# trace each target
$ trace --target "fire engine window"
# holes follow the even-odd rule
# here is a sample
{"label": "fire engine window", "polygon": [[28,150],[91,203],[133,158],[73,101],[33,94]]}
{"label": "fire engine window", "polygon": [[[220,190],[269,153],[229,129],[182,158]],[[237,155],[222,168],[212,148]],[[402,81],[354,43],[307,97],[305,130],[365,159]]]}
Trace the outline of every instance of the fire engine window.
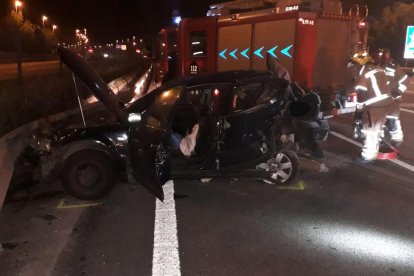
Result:
{"label": "fire engine window", "polygon": [[189,41],[190,45],[189,44],[190,52],[190,57],[205,57],[207,53],[206,54],[207,48],[207,33],[205,32],[191,32]]}

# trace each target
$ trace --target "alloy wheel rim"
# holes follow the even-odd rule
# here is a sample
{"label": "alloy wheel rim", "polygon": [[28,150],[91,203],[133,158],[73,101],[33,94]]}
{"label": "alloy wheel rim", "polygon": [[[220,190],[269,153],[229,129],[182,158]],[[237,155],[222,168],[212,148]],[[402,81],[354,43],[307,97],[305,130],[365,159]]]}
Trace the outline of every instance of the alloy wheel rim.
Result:
{"label": "alloy wheel rim", "polygon": [[270,169],[272,173],[271,178],[274,180],[280,181],[282,183],[286,182],[289,179],[293,172],[293,166],[292,162],[288,156],[284,153],[278,153],[272,160],[272,162],[270,166]]}

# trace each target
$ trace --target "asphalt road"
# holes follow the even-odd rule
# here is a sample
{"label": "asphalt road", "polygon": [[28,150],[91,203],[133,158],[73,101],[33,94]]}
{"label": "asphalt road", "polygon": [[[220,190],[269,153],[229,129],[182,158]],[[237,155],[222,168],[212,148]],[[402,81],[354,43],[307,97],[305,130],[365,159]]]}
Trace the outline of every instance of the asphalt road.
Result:
{"label": "asphalt road", "polygon": [[[181,275],[414,275],[414,179],[414,130],[414,93],[405,95],[401,117],[406,136],[400,159],[406,166],[388,161],[381,161],[373,165],[357,166],[351,161],[359,152],[360,148],[332,134],[324,144],[325,162],[331,170],[327,173],[302,171],[293,187],[283,187],[265,184],[251,179],[214,179],[206,184],[196,180],[178,180],[173,184],[174,194],[171,193],[168,208],[160,209],[154,198],[148,192],[131,181],[117,186],[105,199],[87,206],[61,193],[43,199],[23,201],[6,204],[0,214],[0,240],[16,246],[12,249],[6,248],[0,255],[0,275],[33,275],[33,271],[44,272],[48,275],[170,275],[152,273],[164,264],[164,269],[177,268]],[[331,130],[350,138],[352,117],[344,115],[331,120]],[[66,238],[55,239],[56,229],[66,234]],[[25,230],[18,227],[21,222],[26,221]],[[176,220],[163,214],[175,214]]]}
{"label": "asphalt road", "polygon": [[[44,75],[49,74],[54,72],[58,72],[59,68],[59,61],[46,61],[42,62],[30,62],[22,63],[22,70],[23,78],[27,77],[31,77],[37,75]],[[0,64],[0,81],[2,80],[17,79],[17,64]]]}

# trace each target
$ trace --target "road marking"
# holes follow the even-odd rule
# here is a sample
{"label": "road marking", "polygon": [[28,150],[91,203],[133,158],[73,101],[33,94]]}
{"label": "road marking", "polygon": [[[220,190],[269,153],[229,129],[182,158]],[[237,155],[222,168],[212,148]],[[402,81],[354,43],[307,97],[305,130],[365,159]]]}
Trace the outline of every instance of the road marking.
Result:
{"label": "road marking", "polygon": [[176,213],[174,195],[174,184],[172,180],[169,180],[163,187],[165,195],[164,202],[157,200],[156,201],[154,235],[153,254],[152,271],[152,276],[160,276],[169,275],[179,276],[181,275],[180,268],[180,263],[178,246],[177,227]]}
{"label": "road marking", "polygon": [[393,163],[405,168],[413,172],[414,172],[414,166],[409,164],[397,159],[392,159],[394,160],[388,160],[392,162],[393,162]]}
{"label": "road marking", "polygon": [[57,209],[65,209],[80,208],[84,208],[89,207],[98,206],[103,204],[103,202],[86,203],[84,204],[68,204],[70,205],[65,204],[65,200],[61,200],[58,206],[57,205]]}
{"label": "road marking", "polygon": [[[361,147],[362,147],[362,144],[351,139],[341,134],[334,131],[330,131],[331,134],[354,145]],[[391,159],[387,161],[389,161],[395,164],[411,171],[414,172],[414,166],[412,165],[397,159]]]}
{"label": "road marking", "polygon": [[414,114],[414,111],[406,109],[401,108],[400,110],[405,112],[412,113]]}
{"label": "road marking", "polygon": [[305,188],[304,181],[300,181],[296,184],[291,186],[277,186],[277,189],[284,190],[304,190]]}
{"label": "road marking", "polygon": [[334,131],[330,131],[331,134],[350,143],[357,146],[362,147],[362,144],[343,135]]}

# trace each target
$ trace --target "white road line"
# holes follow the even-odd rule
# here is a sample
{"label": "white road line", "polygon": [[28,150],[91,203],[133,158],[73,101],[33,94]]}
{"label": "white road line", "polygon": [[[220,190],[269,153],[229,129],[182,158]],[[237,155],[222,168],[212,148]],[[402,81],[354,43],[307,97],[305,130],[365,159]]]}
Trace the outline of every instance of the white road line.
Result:
{"label": "white road line", "polygon": [[[330,131],[330,135],[331,134],[354,145],[361,147],[362,145],[362,144],[347,137],[341,134],[334,131]],[[414,172],[414,166],[412,165],[397,159],[390,159],[392,160],[387,160],[393,163],[411,171]]]}
{"label": "white road line", "polygon": [[165,197],[163,202],[156,200],[155,220],[154,231],[153,257],[152,270],[152,276],[181,276],[180,265],[179,252],[178,248],[177,225],[175,205],[174,194],[174,184],[172,180],[169,180],[163,187]]}
{"label": "white road line", "polygon": [[331,134],[337,137],[350,143],[360,147],[362,146],[362,144],[343,135],[334,131],[330,131],[330,135]]}
{"label": "white road line", "polygon": [[412,113],[414,114],[414,111],[406,109],[401,108],[400,110],[405,112]]}

